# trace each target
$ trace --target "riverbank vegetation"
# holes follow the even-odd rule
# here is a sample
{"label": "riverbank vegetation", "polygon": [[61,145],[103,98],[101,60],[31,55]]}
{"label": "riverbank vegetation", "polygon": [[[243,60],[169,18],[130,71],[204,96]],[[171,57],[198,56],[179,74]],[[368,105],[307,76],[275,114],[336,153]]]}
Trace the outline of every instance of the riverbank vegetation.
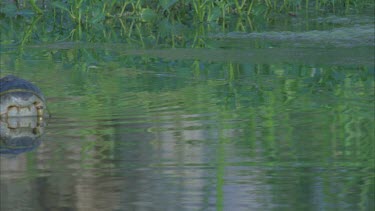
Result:
{"label": "riverbank vegetation", "polygon": [[27,1],[15,0],[16,1],[4,0],[1,3],[0,18],[2,35],[1,44],[19,44],[64,41],[107,42],[126,42],[139,47],[153,46],[182,47],[195,47],[204,45],[201,37],[208,33],[235,31],[256,31],[264,28],[271,24],[276,24],[280,18],[308,17],[310,13],[331,13],[335,14],[356,12],[366,9],[375,8],[372,0],[260,0],[244,1],[236,0],[232,1],[222,0],[211,1],[195,0],[133,0],[129,1],[111,0],[101,1],[97,0],[87,1],[82,0],[48,1],[31,0]]}

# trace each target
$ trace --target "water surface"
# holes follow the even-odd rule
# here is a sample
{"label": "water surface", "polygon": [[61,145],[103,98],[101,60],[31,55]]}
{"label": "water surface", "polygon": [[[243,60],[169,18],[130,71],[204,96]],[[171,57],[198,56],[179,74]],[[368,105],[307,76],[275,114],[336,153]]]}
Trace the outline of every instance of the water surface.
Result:
{"label": "water surface", "polygon": [[[51,115],[43,124],[40,136],[26,143],[2,143],[0,162],[1,210],[239,210],[374,210],[374,47],[369,30],[369,22],[361,23],[351,17],[353,22],[333,17],[313,20],[328,23],[333,20],[343,25],[315,33],[311,30],[300,32],[283,31],[248,33],[229,33],[206,36],[211,48],[143,49],[128,48],[126,44],[93,44],[69,42],[35,45],[19,48],[9,45],[1,51],[1,76],[12,73],[36,83],[45,94]],[[358,35],[348,44],[350,27],[357,27]],[[333,39],[332,33],[346,33],[344,39]],[[320,45],[321,40],[327,40],[325,44]]]}

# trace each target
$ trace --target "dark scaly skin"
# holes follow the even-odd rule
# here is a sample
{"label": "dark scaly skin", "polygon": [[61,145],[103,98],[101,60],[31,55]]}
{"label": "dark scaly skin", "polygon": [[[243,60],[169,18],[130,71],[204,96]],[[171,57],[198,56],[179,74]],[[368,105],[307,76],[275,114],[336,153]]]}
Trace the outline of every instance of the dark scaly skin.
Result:
{"label": "dark scaly skin", "polygon": [[45,99],[38,87],[27,81],[11,75],[9,75],[0,79],[0,156],[15,155],[35,149],[41,142],[40,137],[43,133],[44,127],[43,117],[47,114],[46,109]]}
{"label": "dark scaly skin", "polygon": [[27,81],[23,79],[11,75],[0,78],[0,118],[13,117],[23,117],[32,116],[43,117],[46,113],[46,106],[45,99],[38,87]]}

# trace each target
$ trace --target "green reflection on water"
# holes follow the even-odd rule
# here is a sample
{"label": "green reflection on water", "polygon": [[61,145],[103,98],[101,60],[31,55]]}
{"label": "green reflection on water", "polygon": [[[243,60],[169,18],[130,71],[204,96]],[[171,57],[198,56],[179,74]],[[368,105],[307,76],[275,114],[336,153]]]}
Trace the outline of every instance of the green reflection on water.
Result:
{"label": "green reflection on water", "polygon": [[[127,42],[117,33],[96,37],[98,41],[107,43],[61,42],[28,46],[1,46],[1,75],[15,74],[38,84],[46,96],[52,117],[47,126],[43,144],[33,152],[22,154],[15,158],[21,165],[11,164],[12,159],[1,157],[2,205],[12,207],[15,197],[7,197],[4,190],[24,192],[22,187],[29,187],[36,192],[44,188],[51,192],[41,198],[56,202],[58,207],[75,208],[74,196],[79,197],[78,189],[108,196],[101,207],[145,208],[150,203],[162,210],[182,208],[182,201],[193,208],[227,210],[234,207],[239,208],[266,209],[272,207],[290,209],[339,209],[364,210],[373,208],[374,182],[374,81],[373,46],[348,46],[349,38],[339,45],[319,47],[292,45],[290,37],[280,48],[274,38],[261,42],[251,36],[275,35],[275,33],[242,34],[230,33],[221,36],[207,36],[223,30],[200,27],[185,34],[188,39],[178,39],[179,34],[153,34],[150,29],[133,22],[123,32]],[[309,32],[292,33],[293,36],[319,35],[315,43],[325,40],[332,41],[328,30],[333,26],[311,26],[303,21],[303,29],[308,28]],[[5,41],[30,39],[34,34],[30,32],[25,34],[7,35]],[[157,35],[163,37],[153,50],[136,48],[154,46]],[[341,30],[334,30],[334,34],[351,29],[344,20]],[[369,35],[367,20],[361,39]],[[198,47],[200,48],[160,49],[166,47]],[[54,207],[45,202],[34,206]],[[37,30],[40,37],[47,34],[45,30]],[[59,197],[59,191],[65,191],[67,198]],[[286,34],[276,32],[276,39]],[[324,31],[318,34],[313,31],[318,28]],[[88,202],[82,204],[96,208]],[[313,23],[320,25],[321,18]],[[164,27],[172,27],[168,22]],[[123,195],[132,196],[124,199]]]}
{"label": "green reflection on water", "polygon": [[[287,202],[285,206],[304,209],[310,206],[306,202],[322,193],[324,202],[313,206],[341,206],[336,202],[349,200],[350,207],[363,209],[373,206],[368,200],[373,196],[374,141],[374,73],[372,68],[365,65],[311,65],[276,63],[272,65],[230,61],[213,62],[204,60],[159,58],[155,56],[109,54],[106,62],[101,62],[89,69],[90,64],[79,57],[81,52],[99,51],[73,49],[48,51],[36,49],[18,60],[16,54],[6,54],[0,58],[4,68],[2,75],[10,73],[22,76],[38,84],[45,93],[52,115],[45,137],[44,145],[27,158],[30,171],[21,176],[29,179],[38,177],[45,172],[68,172],[83,176],[89,174],[105,177],[109,175],[121,177],[122,171],[144,169],[148,171],[158,171],[162,178],[190,178],[184,170],[170,172],[169,168],[207,169],[210,175],[205,188],[209,190],[215,187],[215,205],[218,210],[226,210],[230,200],[237,195],[230,191],[231,185],[245,188],[238,199],[245,196],[254,181],[271,186],[270,191],[253,190],[258,194],[272,195],[274,205]],[[45,168],[38,167],[39,153],[48,155]],[[208,207],[211,199],[207,196],[204,207]],[[351,189],[355,189],[358,197],[351,196]],[[319,194],[312,191],[305,192],[306,188],[316,190]],[[172,179],[166,184],[178,182]],[[7,171],[2,171],[2,175],[8,175]],[[339,189],[331,187],[332,183]],[[336,191],[342,194],[335,196]],[[239,201],[244,206],[249,205]]]}

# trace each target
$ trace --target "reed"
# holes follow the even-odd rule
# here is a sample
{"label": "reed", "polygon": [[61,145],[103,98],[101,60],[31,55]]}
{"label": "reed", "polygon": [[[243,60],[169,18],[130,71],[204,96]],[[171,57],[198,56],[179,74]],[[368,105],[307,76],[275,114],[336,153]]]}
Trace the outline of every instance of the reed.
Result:
{"label": "reed", "polygon": [[[40,35],[40,31],[52,31],[49,36],[42,39],[51,41],[71,39],[70,40],[102,41],[119,40],[118,36],[128,40],[136,40],[144,46],[144,39],[148,37],[161,38],[156,34],[151,35],[157,26],[167,23],[172,26],[169,34],[163,37],[171,42],[174,47],[186,34],[176,33],[177,28],[187,28],[196,27],[202,24],[209,26],[208,31],[216,27],[216,31],[224,32],[230,30],[236,30],[243,31],[248,29],[256,30],[256,21],[259,17],[269,20],[275,14],[294,14],[299,11],[308,12],[345,12],[367,8],[374,8],[374,0],[232,0],[217,0],[213,1],[203,0],[129,0],[125,1],[115,0],[68,0],[64,1],[50,0],[42,0],[16,1],[4,0],[0,2],[0,18],[4,31],[11,28],[15,30],[12,37],[1,42],[6,43],[10,40],[16,40],[23,45],[33,41],[32,33]],[[201,42],[194,38],[193,46]],[[24,27],[33,22],[33,27]],[[4,39],[10,34],[5,33]]]}

